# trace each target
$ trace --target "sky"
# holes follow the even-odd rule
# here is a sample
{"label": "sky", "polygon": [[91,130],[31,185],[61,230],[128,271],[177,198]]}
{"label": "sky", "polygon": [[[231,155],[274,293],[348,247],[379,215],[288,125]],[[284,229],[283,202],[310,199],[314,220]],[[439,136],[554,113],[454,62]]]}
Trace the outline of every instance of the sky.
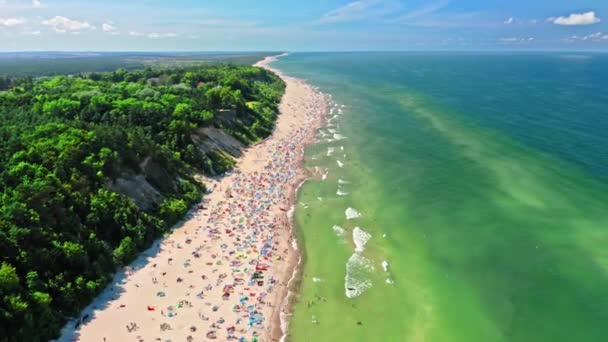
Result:
{"label": "sky", "polygon": [[608,0],[296,0],[92,0],[86,1],[64,0],[0,0],[0,51],[311,51],[410,50],[508,50],[519,49],[542,50],[608,50]]}

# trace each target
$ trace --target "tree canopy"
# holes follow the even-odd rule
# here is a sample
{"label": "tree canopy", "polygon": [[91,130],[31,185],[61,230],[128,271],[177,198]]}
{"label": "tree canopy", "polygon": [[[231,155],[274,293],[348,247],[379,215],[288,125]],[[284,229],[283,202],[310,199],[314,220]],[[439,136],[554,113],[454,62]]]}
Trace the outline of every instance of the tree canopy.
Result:
{"label": "tree canopy", "polygon": [[[284,86],[276,75],[256,67],[210,66],[176,69],[146,69],[131,71],[120,69],[113,72],[10,81],[0,77],[0,86],[7,90],[0,93],[0,265],[0,339],[8,341],[42,341],[55,337],[66,320],[77,315],[107,284],[118,267],[127,263],[184,216],[189,206],[199,200],[204,186],[193,179],[195,172],[220,173],[231,168],[235,163],[224,150],[201,151],[194,142],[193,135],[198,128],[211,126],[221,129],[246,144],[260,141],[272,132]],[[109,185],[125,175],[142,175],[162,195],[162,203],[144,209],[127,195],[112,191]],[[142,166],[147,162],[159,166],[151,171]]]}

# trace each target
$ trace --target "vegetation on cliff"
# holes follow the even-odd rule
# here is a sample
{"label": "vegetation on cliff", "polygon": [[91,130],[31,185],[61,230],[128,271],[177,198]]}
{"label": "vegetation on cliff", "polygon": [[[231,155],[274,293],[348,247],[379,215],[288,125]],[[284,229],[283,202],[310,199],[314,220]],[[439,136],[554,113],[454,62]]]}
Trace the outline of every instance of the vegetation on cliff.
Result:
{"label": "vegetation on cliff", "polygon": [[[10,84],[10,89],[0,93],[0,261],[0,339],[8,341],[40,341],[55,337],[66,319],[76,316],[105,286],[118,266],[126,264],[183,216],[190,205],[198,201],[204,187],[192,179],[193,173],[199,171],[213,175],[227,171],[235,164],[230,154],[220,148],[202,149],[198,143],[206,139],[200,132],[201,127],[220,129],[244,144],[251,144],[269,135],[272,131],[284,85],[277,76],[258,67],[209,66],[174,69],[147,69],[132,71],[120,69],[113,72],[37,79],[24,78]],[[138,184],[157,197],[150,203],[140,203],[116,186],[121,182],[128,184]],[[127,183],[127,179],[139,179],[139,182]]]}

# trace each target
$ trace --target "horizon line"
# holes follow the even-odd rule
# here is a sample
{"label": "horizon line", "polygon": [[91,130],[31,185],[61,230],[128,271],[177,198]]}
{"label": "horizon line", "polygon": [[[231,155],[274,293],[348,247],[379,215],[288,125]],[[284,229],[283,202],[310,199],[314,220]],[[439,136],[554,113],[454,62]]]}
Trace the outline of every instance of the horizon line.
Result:
{"label": "horizon line", "polygon": [[262,53],[391,53],[414,52],[581,52],[608,53],[608,49],[570,49],[554,48],[538,49],[517,48],[513,49],[404,49],[370,50],[360,49],[362,50],[12,50],[0,51],[0,54],[33,53],[127,53],[217,53],[245,53],[249,54]]}

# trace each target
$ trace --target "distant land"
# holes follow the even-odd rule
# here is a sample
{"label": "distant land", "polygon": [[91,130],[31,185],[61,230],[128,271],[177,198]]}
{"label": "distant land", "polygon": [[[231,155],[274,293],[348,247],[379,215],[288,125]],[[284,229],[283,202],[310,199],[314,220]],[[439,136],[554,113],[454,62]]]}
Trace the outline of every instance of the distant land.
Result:
{"label": "distant land", "polygon": [[76,52],[59,51],[55,52],[28,52],[0,52],[0,75],[12,77],[35,76],[33,77],[73,74],[88,72],[105,72],[123,68],[128,70],[141,69],[148,67],[162,68],[173,67],[185,67],[197,65],[227,64],[242,65],[251,65],[266,56],[278,54],[274,52],[88,52],[84,51]]}

